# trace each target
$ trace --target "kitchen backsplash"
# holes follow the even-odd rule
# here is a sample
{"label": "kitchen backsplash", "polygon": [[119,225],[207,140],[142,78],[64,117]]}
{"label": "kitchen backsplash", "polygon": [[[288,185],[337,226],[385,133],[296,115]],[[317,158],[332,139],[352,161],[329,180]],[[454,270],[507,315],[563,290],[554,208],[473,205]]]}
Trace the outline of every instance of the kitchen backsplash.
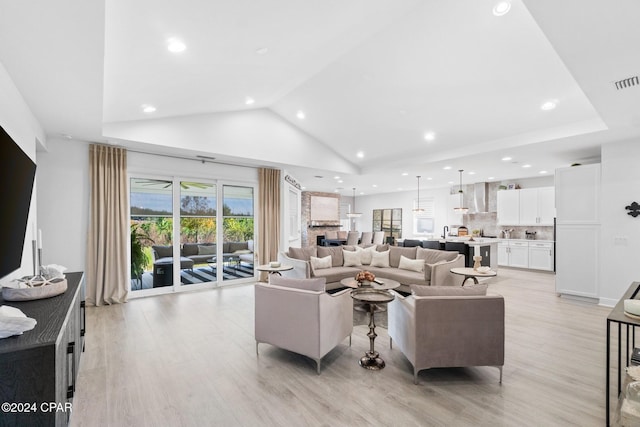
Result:
{"label": "kitchen backsplash", "polygon": [[469,235],[475,230],[482,230],[484,236],[495,236],[500,238],[504,237],[501,231],[506,229],[513,230],[509,237],[513,239],[525,239],[525,232],[536,232],[535,240],[554,240],[553,231],[553,226],[497,226],[497,212],[488,213],[471,214],[465,215],[464,225],[468,228]]}

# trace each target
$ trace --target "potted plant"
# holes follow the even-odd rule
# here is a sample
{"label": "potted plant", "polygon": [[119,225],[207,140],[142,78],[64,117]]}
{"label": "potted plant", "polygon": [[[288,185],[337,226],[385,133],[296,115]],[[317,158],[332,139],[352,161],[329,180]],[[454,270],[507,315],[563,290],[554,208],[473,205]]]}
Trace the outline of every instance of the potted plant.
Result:
{"label": "potted plant", "polygon": [[146,231],[144,230],[136,224],[131,224],[131,278],[137,280],[141,290],[142,286],[142,275],[146,266],[147,266],[150,260],[144,249],[144,243],[154,243]]}

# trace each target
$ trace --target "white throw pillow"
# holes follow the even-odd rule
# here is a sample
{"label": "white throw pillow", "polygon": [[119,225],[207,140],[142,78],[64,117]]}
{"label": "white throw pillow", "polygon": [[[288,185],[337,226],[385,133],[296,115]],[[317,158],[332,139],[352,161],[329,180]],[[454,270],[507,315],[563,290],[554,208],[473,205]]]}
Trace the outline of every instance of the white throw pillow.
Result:
{"label": "white throw pillow", "polygon": [[360,259],[360,254],[357,249],[354,251],[343,250],[343,255],[344,261],[343,266],[347,267],[356,266],[360,266],[362,265]]}
{"label": "white throw pillow", "polygon": [[376,246],[375,245],[365,248],[360,248],[359,255],[360,253],[360,261],[362,265],[370,265],[371,263],[372,258],[372,254],[376,252]]}
{"label": "white throw pillow", "polygon": [[332,267],[332,259],[330,255],[327,256],[322,258],[319,258],[311,256],[310,258],[310,262],[313,269],[316,270],[330,268]]}
{"label": "white throw pillow", "polygon": [[371,266],[374,267],[386,268],[390,267],[389,262],[389,250],[382,252],[373,252],[372,255]]}
{"label": "white throw pillow", "polygon": [[411,259],[401,255],[398,268],[401,269],[413,271],[418,272],[423,272],[425,263],[424,260],[418,259]]}

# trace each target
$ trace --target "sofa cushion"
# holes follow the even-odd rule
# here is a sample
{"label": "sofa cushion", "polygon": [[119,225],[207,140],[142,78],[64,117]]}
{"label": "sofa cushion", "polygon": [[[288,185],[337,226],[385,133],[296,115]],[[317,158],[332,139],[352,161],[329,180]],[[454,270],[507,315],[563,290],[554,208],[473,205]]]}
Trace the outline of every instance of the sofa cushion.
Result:
{"label": "sofa cushion", "polygon": [[457,258],[459,252],[451,251],[445,251],[418,247],[416,254],[415,259],[423,259],[426,263],[430,264],[434,264],[440,261],[452,261]]}
{"label": "sofa cushion", "polygon": [[360,254],[360,261],[362,265],[370,265],[371,263],[372,258],[372,254],[377,251],[377,249],[376,245],[372,245],[363,249],[361,247]]}
{"label": "sofa cushion", "polygon": [[316,257],[318,256],[316,247],[304,247],[306,248],[289,247],[288,256],[291,258],[302,260],[309,261],[311,256]]}
{"label": "sofa cushion", "polygon": [[410,287],[412,293],[416,296],[471,296],[486,295],[488,285],[484,284],[479,284],[468,286],[421,286],[412,284]]}
{"label": "sofa cushion", "polygon": [[332,266],[331,264],[332,260],[330,255],[325,257],[320,258],[316,257],[310,257],[310,261],[312,269],[315,271],[315,270],[331,268]]}
{"label": "sofa cushion", "polygon": [[344,261],[343,256],[343,250],[341,246],[336,246],[324,247],[320,246],[322,247],[317,247],[318,258],[323,258],[327,256],[331,256],[332,260],[332,266],[334,267],[343,266]]}
{"label": "sofa cushion", "polygon": [[228,253],[233,253],[240,250],[248,250],[248,246],[247,242],[229,242],[228,245],[228,251],[224,251]]}
{"label": "sofa cushion", "polygon": [[340,282],[340,280],[347,278],[354,278],[357,273],[361,271],[361,268],[355,267],[331,267],[333,268],[323,269],[313,271],[313,277],[322,277],[326,279],[327,283]]}
{"label": "sofa cushion", "polygon": [[386,268],[390,267],[390,251],[378,252],[377,251],[372,253],[372,258],[370,266],[374,267]]}
{"label": "sofa cushion", "polygon": [[172,257],[173,255],[173,246],[167,246],[153,245],[152,248],[155,252],[156,253],[156,257],[159,258]]}
{"label": "sofa cushion", "polygon": [[353,251],[343,250],[343,257],[344,259],[343,266],[347,267],[354,266],[361,266],[361,260],[359,251]]}
{"label": "sofa cushion", "polygon": [[326,279],[324,278],[312,278],[308,279],[300,278],[293,278],[283,277],[278,275],[271,274],[269,277],[269,284],[274,285],[293,288],[314,291],[325,291]]}
{"label": "sofa cushion", "polygon": [[416,259],[416,247],[399,247],[393,246],[388,250],[390,250],[389,261],[390,266],[398,269],[400,261],[400,257],[403,256],[410,259]]}
{"label": "sofa cushion", "polygon": [[392,268],[384,268],[368,267],[367,270],[368,270],[384,281],[384,279],[390,279],[395,280],[401,283],[401,290],[409,293],[409,284],[430,285],[430,279],[425,279],[424,273],[407,270]]}
{"label": "sofa cushion", "polygon": [[216,253],[216,245],[198,245],[198,255],[215,255]]}
{"label": "sofa cushion", "polygon": [[199,245],[203,245],[206,243],[184,243],[182,246],[181,255],[186,257],[194,255],[198,255],[198,249]]}
{"label": "sofa cushion", "polygon": [[410,259],[401,254],[400,258],[399,267],[397,268],[401,269],[419,272],[424,272],[425,261],[418,259]]}

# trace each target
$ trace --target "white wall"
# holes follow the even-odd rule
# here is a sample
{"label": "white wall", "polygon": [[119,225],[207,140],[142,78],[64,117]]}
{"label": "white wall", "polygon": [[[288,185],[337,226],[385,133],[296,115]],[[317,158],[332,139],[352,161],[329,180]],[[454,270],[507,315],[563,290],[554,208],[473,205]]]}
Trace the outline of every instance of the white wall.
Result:
{"label": "white wall", "polygon": [[89,208],[89,143],[70,140],[53,139],[48,142],[47,151],[38,152],[38,209],[39,225],[42,230],[43,250],[43,264],[61,264],[70,271],[86,271],[86,249]]}
{"label": "white wall", "polygon": [[618,301],[633,281],[640,281],[640,216],[635,218],[627,214],[625,207],[635,201],[640,203],[640,169],[637,164],[640,157],[640,141],[632,141],[606,144],[602,146],[601,192],[601,260],[600,277],[598,293],[602,304],[613,305]]}
{"label": "white wall", "polygon": [[[413,235],[413,203],[417,196],[417,190],[415,191],[405,191],[369,196],[365,195],[356,197],[356,206],[358,211],[364,214],[355,220],[355,229],[361,232],[372,230],[372,214],[374,209],[385,209],[402,208],[402,239],[415,238],[413,237],[424,239],[424,235],[417,237]],[[450,188],[420,190],[420,199],[433,197],[435,206],[435,217],[434,232],[435,236],[439,236],[444,226],[447,225],[447,206]]]}
{"label": "white wall", "polygon": [[[37,139],[44,144],[45,138],[43,130],[18,90],[13,81],[2,64],[0,62],[0,124],[25,153],[36,163]],[[32,241],[35,237],[33,231],[38,227],[36,218],[37,208],[37,185],[40,180],[36,176],[36,184],[32,195],[23,251],[21,267],[10,275],[0,279],[0,285],[13,279],[33,274]],[[10,183],[2,183],[2,185],[10,185]]]}

